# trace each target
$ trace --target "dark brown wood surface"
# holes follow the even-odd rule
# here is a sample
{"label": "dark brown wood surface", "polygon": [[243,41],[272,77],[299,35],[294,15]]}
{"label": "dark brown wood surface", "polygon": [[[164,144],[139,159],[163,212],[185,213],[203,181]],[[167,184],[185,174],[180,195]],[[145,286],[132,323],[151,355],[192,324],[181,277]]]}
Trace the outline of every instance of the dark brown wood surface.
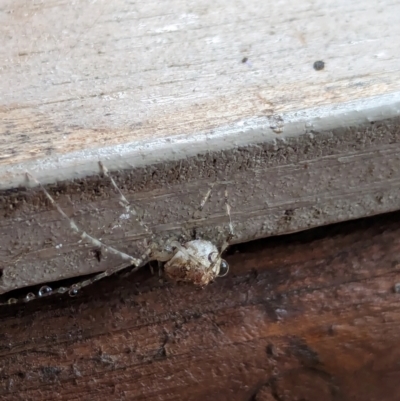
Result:
{"label": "dark brown wood surface", "polygon": [[185,285],[176,286],[165,282],[147,270],[135,275],[112,277],[88,288],[75,298],[61,297],[45,299],[20,306],[3,307],[0,311],[0,400],[186,400],[275,401],[348,400],[357,401],[400,400],[400,212],[388,215],[326,227],[294,235],[269,239],[232,247],[227,258],[231,266],[230,274],[201,290]]}

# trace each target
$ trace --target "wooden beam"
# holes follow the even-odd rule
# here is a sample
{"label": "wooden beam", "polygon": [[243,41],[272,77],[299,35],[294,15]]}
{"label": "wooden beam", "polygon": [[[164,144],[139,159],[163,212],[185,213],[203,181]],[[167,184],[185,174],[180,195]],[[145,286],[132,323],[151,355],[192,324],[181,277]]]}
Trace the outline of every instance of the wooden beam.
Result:
{"label": "wooden beam", "polygon": [[315,400],[394,401],[398,399],[398,372],[400,320],[399,304],[400,262],[400,217],[398,213],[317,229],[303,233],[233,246],[228,259],[232,272],[201,291],[187,285],[178,286],[164,282],[147,270],[125,278],[114,276],[89,287],[76,298],[47,298],[19,306],[11,306],[0,309],[1,326],[0,367],[0,398],[10,400],[119,400],[249,400]]}
{"label": "wooden beam", "polygon": [[[307,229],[316,226],[400,209],[400,75],[397,45],[400,39],[399,4],[387,0],[377,3],[327,1],[307,4],[290,0],[268,3],[251,0],[246,3],[221,0],[190,5],[177,0],[136,5],[122,1],[32,3],[22,0],[4,3],[0,33],[8,39],[0,51],[1,82],[0,127],[0,293],[26,286],[102,271],[122,262],[106,254],[99,262],[92,245],[82,242],[26,176],[26,170],[35,176],[84,230],[134,257],[143,252],[153,240],[160,249],[170,237],[185,240],[198,236],[219,245],[228,233],[223,203],[224,191],[228,190],[236,236],[231,243]],[[136,204],[143,219],[155,234],[150,238],[133,219],[126,219],[109,179],[100,176],[99,160],[107,166],[128,200]],[[195,212],[212,183],[212,195],[201,214]],[[314,63],[323,60],[323,70]]]}
{"label": "wooden beam", "polygon": [[[289,138],[282,147],[279,143],[260,143],[227,151],[218,151],[182,160],[113,173],[114,178],[128,200],[133,203],[154,237],[119,205],[119,195],[113,190],[108,177],[94,176],[46,186],[56,201],[79,226],[104,243],[135,257],[141,256],[152,242],[160,250],[169,239],[187,241],[193,238],[207,239],[218,245],[227,238],[229,220],[225,212],[224,193],[227,188],[235,234],[232,243],[273,235],[297,231],[321,225],[400,209],[400,145],[399,119],[388,119],[381,122],[318,132],[315,136]],[[103,252],[101,259],[97,255],[98,248],[72,231],[69,222],[58,213],[38,187],[3,191],[1,198],[3,218],[0,225],[2,276],[0,282],[0,291],[4,293],[13,289],[106,270],[124,261],[119,257]],[[209,188],[210,183],[214,184],[209,199],[202,212],[196,211]]]}
{"label": "wooden beam", "polygon": [[[260,3],[256,0],[249,0],[244,8],[242,2],[221,0],[190,5],[178,0],[163,2],[152,0],[140,5],[121,0],[88,2],[62,3],[50,0],[43,4],[17,0],[3,5],[1,33],[7,40],[0,50],[1,83],[0,160],[0,188],[12,188],[25,182],[24,171],[28,168],[45,183],[97,174],[97,160],[107,161],[112,169],[120,169],[172,158],[175,150],[180,158],[226,146],[232,134],[231,147],[240,136],[242,143],[253,142],[253,130],[262,131],[262,138],[278,139],[293,119],[298,122],[297,135],[306,130],[312,119],[324,117],[324,105],[339,127],[342,116],[335,112],[337,106],[352,102],[343,112],[359,112],[362,122],[370,118],[365,100],[371,98],[373,104],[383,106],[382,116],[389,113],[390,99],[379,100],[381,96],[396,93],[399,100],[400,82],[399,56],[397,45],[400,35],[398,20],[400,5],[392,1],[371,2],[325,1],[304,4],[293,0]],[[314,63],[320,60],[326,62],[322,70],[314,69]],[[399,114],[398,105],[390,113]],[[197,143],[195,151],[189,149]]]}

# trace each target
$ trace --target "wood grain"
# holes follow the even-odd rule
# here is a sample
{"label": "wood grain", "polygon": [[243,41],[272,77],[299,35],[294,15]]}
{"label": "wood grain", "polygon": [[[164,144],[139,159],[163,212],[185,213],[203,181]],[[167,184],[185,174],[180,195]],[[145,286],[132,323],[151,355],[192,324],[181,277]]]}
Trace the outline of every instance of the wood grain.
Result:
{"label": "wood grain", "polygon": [[[150,1],[138,4],[121,0],[111,1],[39,2],[2,0],[0,32],[4,44],[0,50],[0,156],[2,188],[12,188],[24,182],[24,170],[31,169],[46,183],[53,183],[60,178],[75,178],[97,173],[97,161],[106,158],[114,169],[131,167],[133,162],[128,156],[118,157],[128,146],[141,147],[137,163],[149,164],[161,142],[165,151],[157,151],[161,160],[166,150],[171,160],[176,140],[183,138],[192,144],[204,140],[204,135],[212,135],[201,151],[214,150],[221,140],[214,132],[249,133],[257,127],[276,138],[270,127],[282,120],[284,127],[294,112],[310,110],[301,123],[307,123],[311,116],[320,117],[322,106],[329,106],[331,111],[346,102],[356,102],[346,110],[363,112],[365,99],[371,98],[378,105],[380,96],[400,92],[399,51],[400,30],[397,17],[400,13],[400,5],[394,1],[357,2],[320,0],[305,3],[289,0],[270,2],[221,0],[210,2],[171,0],[167,2]],[[315,60],[325,60],[325,69],[317,72],[313,67]]]}
{"label": "wood grain", "polygon": [[202,290],[161,282],[147,271],[126,278],[112,277],[89,288],[76,298],[45,299],[18,307],[1,308],[0,398],[10,400],[172,400],[293,401],[298,400],[389,401],[398,399],[399,381],[398,360],[399,352],[399,324],[400,242],[399,213],[369,219],[322,228],[295,235],[265,240],[236,246],[229,257],[231,274]]}
{"label": "wood grain", "polygon": [[[114,178],[126,197],[137,210],[138,215],[151,231],[147,233],[119,203],[119,197],[112,187],[109,178],[98,175],[47,186],[48,190],[67,214],[83,229],[103,242],[135,257],[139,257],[152,245],[160,251],[170,239],[183,242],[196,238],[210,240],[219,247],[227,237],[229,219],[225,212],[224,198],[227,189],[234,234],[231,243],[243,242],[258,238],[302,230],[317,226],[400,209],[400,118],[331,130],[321,131],[304,141],[301,137],[290,138],[284,143],[272,144],[264,143],[239,148],[233,151],[212,152],[183,160],[113,173]],[[96,256],[98,248],[71,230],[70,225],[49,202],[41,189],[28,187],[0,192],[0,293],[23,287],[102,271],[120,265],[124,260],[103,250],[101,260]],[[202,211],[197,210],[209,187],[214,184],[209,198]]]}

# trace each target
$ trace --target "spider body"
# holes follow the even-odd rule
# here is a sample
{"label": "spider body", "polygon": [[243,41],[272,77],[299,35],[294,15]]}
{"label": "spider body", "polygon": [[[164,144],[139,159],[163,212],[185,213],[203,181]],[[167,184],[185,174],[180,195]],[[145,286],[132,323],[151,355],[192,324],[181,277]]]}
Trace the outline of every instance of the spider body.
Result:
{"label": "spider body", "polygon": [[221,257],[217,247],[209,241],[196,239],[188,242],[182,246],[178,246],[176,251],[171,258],[164,266],[165,274],[171,279],[178,282],[189,282],[195,285],[203,287],[207,285],[217,277],[227,274],[228,265]]}

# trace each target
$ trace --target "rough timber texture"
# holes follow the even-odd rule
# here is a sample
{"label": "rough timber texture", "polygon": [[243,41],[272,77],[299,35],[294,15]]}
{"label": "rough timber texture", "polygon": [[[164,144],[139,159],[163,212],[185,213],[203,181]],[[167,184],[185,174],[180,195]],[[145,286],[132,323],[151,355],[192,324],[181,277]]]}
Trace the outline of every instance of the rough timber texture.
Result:
{"label": "rough timber texture", "polygon": [[0,398],[9,401],[34,400],[145,400],[300,401],[398,401],[399,391],[400,319],[400,214],[396,213],[292,235],[234,246],[230,256],[231,274],[202,290],[162,283],[147,271],[123,279],[114,276],[88,288],[78,298],[47,299],[20,306],[0,308]]}
{"label": "rough timber texture", "polygon": [[[400,91],[400,55],[398,51],[400,4],[396,1],[384,0],[371,2],[338,0],[301,2],[294,0],[266,1],[251,0],[185,1],[179,0],[135,2],[115,0],[61,2],[57,1],[35,2],[24,0],[1,0],[0,33],[3,39],[0,54],[1,82],[0,132],[1,184],[11,187],[24,181],[23,170],[28,167],[46,182],[54,182],[58,177],[71,178],[97,172],[95,161],[109,157],[111,165],[118,168],[117,155],[123,153],[118,167],[130,167],[133,163],[125,153],[141,147],[142,163],[164,155],[154,156],[154,148],[163,143],[170,157],[175,146],[169,142],[181,135],[194,142],[203,134],[210,134],[213,139],[203,146],[206,150],[214,149],[218,141],[211,135],[224,129],[233,133],[258,126],[266,129],[279,123],[281,116],[286,124],[287,113],[313,109],[314,117],[319,117],[321,106],[335,107],[349,101],[359,102],[355,109],[363,114],[362,100]],[[315,60],[325,60],[325,68],[317,72],[313,67]]]}
{"label": "rough timber texture", "polygon": [[[295,137],[282,144],[261,144],[239,148],[235,151],[215,152],[177,162],[172,162],[115,174],[115,179],[127,198],[136,204],[142,218],[156,235],[154,240],[161,248],[169,238],[187,240],[194,238],[208,239],[219,245],[228,235],[228,222],[224,206],[224,190],[228,189],[235,235],[233,242],[242,242],[275,234],[281,234],[339,221],[400,209],[400,127],[399,118],[361,126],[325,131],[307,139]],[[68,224],[48,202],[39,188],[25,190],[3,191],[0,197],[0,247],[2,274],[0,281],[0,292],[6,292],[16,288],[63,279],[104,270],[122,263],[121,258],[103,252],[100,261],[96,247],[81,241],[79,236],[72,232]],[[141,254],[153,240],[132,218],[127,219],[124,210],[118,203],[118,195],[111,189],[108,178],[94,177],[48,186],[48,190],[78,225],[104,242],[136,257]],[[216,183],[202,213],[196,211],[211,182]]]}
{"label": "rough timber texture", "polygon": [[[25,172],[29,171],[45,184],[70,216],[93,235],[137,257],[151,240],[122,210],[108,180],[99,176],[99,159],[113,172],[128,199],[138,204],[140,213],[155,233],[155,241],[161,248],[167,238],[205,238],[219,245],[227,233],[223,206],[224,190],[228,188],[236,234],[233,243],[305,229],[310,227],[400,209],[400,77],[398,44],[400,39],[400,3],[386,0],[372,2],[324,1],[302,2],[291,0],[269,2],[220,0],[208,2],[170,0],[138,2],[112,1],[36,2],[17,0],[0,2],[0,33],[4,39],[0,52],[0,236],[0,293],[27,286],[100,271],[122,262],[103,253],[101,260],[91,245],[80,242],[40,192],[28,185]],[[213,193],[202,214],[194,214],[210,183],[215,183]],[[324,60],[326,68],[318,71],[312,67],[317,60]]]}

